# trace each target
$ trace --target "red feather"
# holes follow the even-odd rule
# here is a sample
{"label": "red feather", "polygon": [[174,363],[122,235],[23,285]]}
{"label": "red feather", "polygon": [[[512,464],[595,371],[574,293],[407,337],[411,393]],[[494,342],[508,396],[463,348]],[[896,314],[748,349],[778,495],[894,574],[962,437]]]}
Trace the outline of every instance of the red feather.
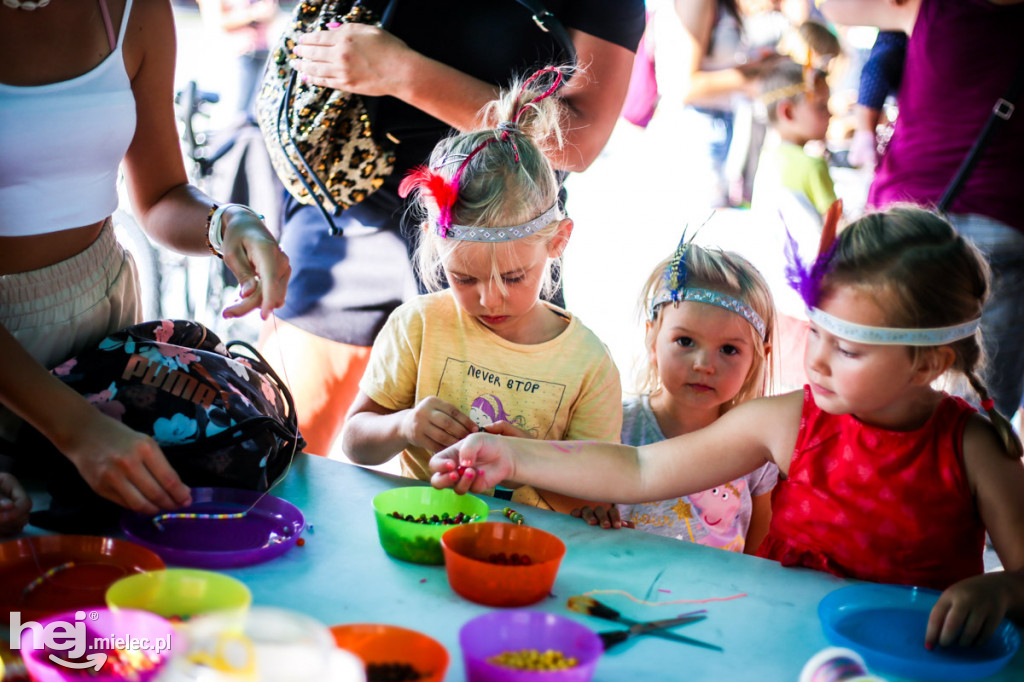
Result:
{"label": "red feather", "polygon": [[403,199],[414,190],[418,190],[421,195],[429,197],[435,203],[438,213],[438,226],[444,230],[452,225],[452,210],[457,199],[458,191],[458,183],[457,178],[450,181],[442,175],[422,165],[410,170],[399,186],[398,193]]}

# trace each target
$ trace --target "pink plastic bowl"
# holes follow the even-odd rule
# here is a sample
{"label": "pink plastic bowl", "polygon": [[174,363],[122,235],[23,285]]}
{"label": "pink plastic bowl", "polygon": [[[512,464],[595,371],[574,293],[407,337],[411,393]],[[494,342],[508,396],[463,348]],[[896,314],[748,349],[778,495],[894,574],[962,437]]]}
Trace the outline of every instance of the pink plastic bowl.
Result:
{"label": "pink plastic bowl", "polygon": [[[171,622],[148,611],[125,609],[115,611],[104,609],[62,612],[40,620],[38,629],[23,623],[20,639],[21,652],[27,670],[33,682],[128,682],[148,682],[155,679],[170,658],[177,635]],[[79,666],[91,657],[106,657],[100,669],[68,667],[52,660],[50,656]],[[81,637],[84,645],[81,655],[72,657],[76,653],[70,646],[78,644],[76,637]],[[56,641],[51,642],[47,633],[56,634]],[[123,650],[126,655],[114,655],[117,649]],[[141,667],[132,663],[144,658]],[[53,647],[53,643],[65,648]]]}

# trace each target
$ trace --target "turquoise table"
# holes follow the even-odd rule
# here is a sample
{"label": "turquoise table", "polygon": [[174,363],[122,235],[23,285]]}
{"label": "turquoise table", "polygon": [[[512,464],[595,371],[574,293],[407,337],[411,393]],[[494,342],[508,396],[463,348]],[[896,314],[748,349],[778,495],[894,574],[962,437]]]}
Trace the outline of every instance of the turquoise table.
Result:
{"label": "turquoise table", "polygon": [[[639,637],[617,646],[601,658],[595,678],[597,682],[704,680],[754,680],[796,682],[804,662],[827,645],[816,614],[818,601],[831,591],[852,582],[811,570],[784,568],[774,562],[628,530],[610,531],[592,527],[569,516],[519,506],[527,523],[556,534],[568,547],[550,598],[529,608],[567,615],[599,631],[620,626],[566,609],[567,598],[593,590],[622,590],[646,601],[717,599],[743,593],[745,597],[698,606],[677,605],[644,606],[615,593],[594,596],[631,617],[644,620],[668,617],[697,608],[708,608],[707,620],[684,627],[678,632],[723,646],[723,653],[650,637]],[[434,637],[448,649],[451,659],[446,682],[465,681],[458,639],[459,628],[471,618],[491,610],[463,599],[450,589],[443,566],[415,565],[390,558],[379,545],[371,500],[379,491],[414,482],[339,462],[302,454],[274,493],[298,506],[315,529],[301,546],[268,563],[227,571],[250,586],[255,604],[274,605],[302,611],[329,625],[359,622],[389,623],[418,630]],[[1024,680],[1024,652],[1019,652],[1010,665],[992,680]],[[504,502],[484,497],[499,509]]]}

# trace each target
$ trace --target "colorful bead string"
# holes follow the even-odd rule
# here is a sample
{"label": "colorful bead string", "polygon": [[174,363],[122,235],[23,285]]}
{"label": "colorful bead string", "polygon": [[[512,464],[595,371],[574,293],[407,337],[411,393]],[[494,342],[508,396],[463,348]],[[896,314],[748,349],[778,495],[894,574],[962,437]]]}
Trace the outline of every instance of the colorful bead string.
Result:
{"label": "colorful bead string", "polygon": [[26,596],[56,574],[75,566],[74,561],[70,561],[50,568],[34,579],[22,590],[23,596]]}
{"label": "colorful bead string", "polygon": [[523,515],[519,512],[509,507],[503,507],[502,512],[509,520],[518,525],[524,525],[525,520]]}
{"label": "colorful bead string", "polygon": [[213,519],[220,520],[244,518],[250,510],[247,510],[237,513],[166,513],[153,517],[152,521],[156,528],[162,531],[164,531],[163,522],[169,520],[196,519]]}

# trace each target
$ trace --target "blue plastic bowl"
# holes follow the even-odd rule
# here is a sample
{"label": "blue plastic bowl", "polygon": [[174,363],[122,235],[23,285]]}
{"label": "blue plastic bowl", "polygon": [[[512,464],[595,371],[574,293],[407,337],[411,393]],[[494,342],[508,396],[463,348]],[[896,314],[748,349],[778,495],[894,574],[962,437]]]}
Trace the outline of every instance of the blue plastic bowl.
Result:
{"label": "blue plastic bowl", "polygon": [[913,679],[941,681],[973,680],[994,675],[1008,663],[1020,646],[1020,635],[1012,624],[1004,619],[990,639],[980,646],[967,648],[956,646],[926,650],[923,644],[929,615],[941,592],[925,588],[877,584],[864,584],[841,588],[830,593],[819,602],[818,612],[826,638],[834,645],[852,649],[862,655],[871,672],[892,674]]}

